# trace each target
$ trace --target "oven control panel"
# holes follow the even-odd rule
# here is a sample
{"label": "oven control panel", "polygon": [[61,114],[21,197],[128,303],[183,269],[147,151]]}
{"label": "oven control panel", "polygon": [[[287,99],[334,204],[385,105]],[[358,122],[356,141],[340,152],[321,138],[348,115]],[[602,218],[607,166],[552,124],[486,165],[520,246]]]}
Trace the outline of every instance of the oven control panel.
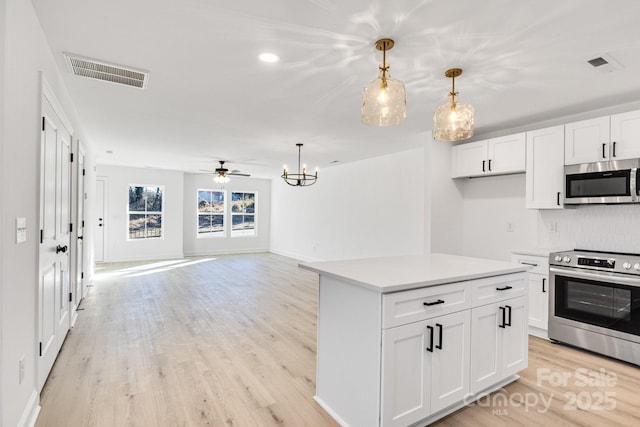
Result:
{"label": "oven control panel", "polygon": [[591,258],[577,257],[577,264],[580,266],[584,266],[597,267],[611,269],[615,269],[615,259],[611,259]]}
{"label": "oven control panel", "polygon": [[606,271],[614,273],[621,273],[635,275],[640,275],[640,254],[619,253],[611,252],[600,252],[588,250],[576,250],[572,251],[567,251],[551,253],[549,257],[549,264],[551,265],[568,267],[580,269],[581,268],[592,270]]}

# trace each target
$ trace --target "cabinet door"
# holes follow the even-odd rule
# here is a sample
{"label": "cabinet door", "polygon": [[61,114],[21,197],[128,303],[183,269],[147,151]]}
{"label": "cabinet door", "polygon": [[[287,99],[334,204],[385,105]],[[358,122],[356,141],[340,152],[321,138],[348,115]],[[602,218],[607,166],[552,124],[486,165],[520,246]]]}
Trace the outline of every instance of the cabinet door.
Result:
{"label": "cabinet door", "polygon": [[611,160],[620,160],[625,159],[640,158],[640,111],[634,111],[626,113],[611,116]]}
{"label": "cabinet door", "polygon": [[528,322],[529,326],[535,327],[540,329],[547,330],[549,304],[548,299],[548,279],[546,275],[544,275],[529,273],[529,291],[528,295],[529,299],[529,317]]}
{"label": "cabinet door", "polygon": [[497,174],[525,172],[525,151],[526,142],[525,133],[518,134],[506,136],[489,140],[488,149],[488,159],[487,166],[488,172]]}
{"label": "cabinet door", "polygon": [[563,209],[562,196],[564,192],[564,130],[562,125],[529,132],[527,133],[526,178],[526,207],[530,209]]}
{"label": "cabinet door", "polygon": [[452,178],[463,177],[480,176],[486,173],[488,169],[487,160],[487,141],[480,141],[476,142],[462,144],[452,147],[453,152],[452,159]]}
{"label": "cabinet door", "polygon": [[427,323],[423,321],[383,330],[382,337],[382,425],[386,427],[391,426],[407,426],[430,415],[430,398],[429,389],[431,370],[429,364],[427,347],[429,343],[429,335],[426,328]]}
{"label": "cabinet door", "polygon": [[474,394],[478,393],[494,384],[500,380],[501,351],[499,337],[499,330],[498,326],[502,320],[500,316],[499,303],[495,303],[472,309],[471,314],[472,329],[471,332],[471,354],[472,354],[470,366],[470,392]]}
{"label": "cabinet door", "polygon": [[528,303],[526,297],[520,297],[509,300],[503,302],[502,306],[506,308],[508,323],[511,324],[501,329],[502,334],[501,351],[502,358],[501,363],[501,378],[505,378],[526,368],[528,363]]}
{"label": "cabinet door", "polygon": [[434,325],[434,349],[431,360],[431,410],[432,414],[453,404],[463,400],[469,391],[470,321],[470,309],[430,320],[429,325]]}
{"label": "cabinet door", "polygon": [[608,116],[576,122],[565,125],[565,155],[564,164],[569,165],[602,161],[609,159],[610,127],[610,120]]}

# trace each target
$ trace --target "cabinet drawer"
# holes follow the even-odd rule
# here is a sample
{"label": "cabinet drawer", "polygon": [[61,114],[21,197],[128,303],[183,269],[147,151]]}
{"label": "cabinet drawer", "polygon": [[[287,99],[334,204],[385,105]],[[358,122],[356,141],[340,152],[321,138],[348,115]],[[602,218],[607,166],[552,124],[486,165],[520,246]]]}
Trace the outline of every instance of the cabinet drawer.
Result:
{"label": "cabinet drawer", "polygon": [[476,307],[491,303],[502,301],[506,299],[528,294],[527,289],[528,284],[524,281],[527,277],[527,273],[511,274],[470,281],[472,296],[472,306]]}
{"label": "cabinet drawer", "polygon": [[513,254],[511,258],[513,262],[533,266],[528,272],[538,274],[548,275],[548,257],[540,257],[528,255]]}
{"label": "cabinet drawer", "polygon": [[463,310],[471,307],[471,294],[469,282],[458,283],[435,286],[383,295],[382,307],[383,323],[383,329],[389,328]]}

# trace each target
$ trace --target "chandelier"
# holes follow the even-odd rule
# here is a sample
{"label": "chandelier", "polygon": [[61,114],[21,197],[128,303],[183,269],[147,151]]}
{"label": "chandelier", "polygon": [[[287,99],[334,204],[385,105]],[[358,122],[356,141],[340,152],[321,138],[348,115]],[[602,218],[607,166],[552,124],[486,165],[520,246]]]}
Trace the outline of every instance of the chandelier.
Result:
{"label": "chandelier", "polygon": [[281,176],[289,186],[309,186],[315,184],[317,180],[318,174],[318,170],[316,167],[315,174],[307,174],[306,169],[306,165],[302,165],[302,171],[300,166],[301,164],[300,159],[302,143],[297,143],[296,145],[298,148],[298,168],[297,173],[292,174],[288,172],[286,165],[283,170],[283,174]]}
{"label": "chandelier", "polygon": [[458,68],[454,68],[446,71],[445,76],[452,79],[452,89],[448,96],[448,102],[438,107],[435,111],[433,117],[434,126],[433,131],[433,139],[441,141],[459,141],[467,139],[473,136],[474,124],[474,108],[469,104],[465,104],[457,102],[456,98],[458,94],[455,90],[455,78],[462,74],[462,69]]}
{"label": "chandelier", "polygon": [[386,51],[391,49],[394,45],[394,41],[388,38],[384,38],[377,41],[375,45],[376,49],[383,51],[383,64],[379,68],[379,76],[365,87],[362,98],[362,120],[363,124],[380,126],[397,125],[403,122],[406,118],[406,92],[403,83],[390,77],[389,68],[386,62]]}

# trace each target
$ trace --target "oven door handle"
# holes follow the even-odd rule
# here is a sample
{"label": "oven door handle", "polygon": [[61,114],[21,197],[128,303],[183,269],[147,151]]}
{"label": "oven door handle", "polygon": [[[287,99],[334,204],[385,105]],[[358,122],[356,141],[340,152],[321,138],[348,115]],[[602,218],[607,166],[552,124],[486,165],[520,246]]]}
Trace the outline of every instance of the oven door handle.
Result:
{"label": "oven door handle", "polygon": [[562,275],[570,277],[580,278],[602,282],[609,282],[626,285],[640,287],[640,277],[636,276],[632,277],[626,277],[621,274],[613,274],[609,272],[604,272],[594,273],[582,271],[578,269],[572,269],[553,267],[549,268],[550,273],[562,274]]}

